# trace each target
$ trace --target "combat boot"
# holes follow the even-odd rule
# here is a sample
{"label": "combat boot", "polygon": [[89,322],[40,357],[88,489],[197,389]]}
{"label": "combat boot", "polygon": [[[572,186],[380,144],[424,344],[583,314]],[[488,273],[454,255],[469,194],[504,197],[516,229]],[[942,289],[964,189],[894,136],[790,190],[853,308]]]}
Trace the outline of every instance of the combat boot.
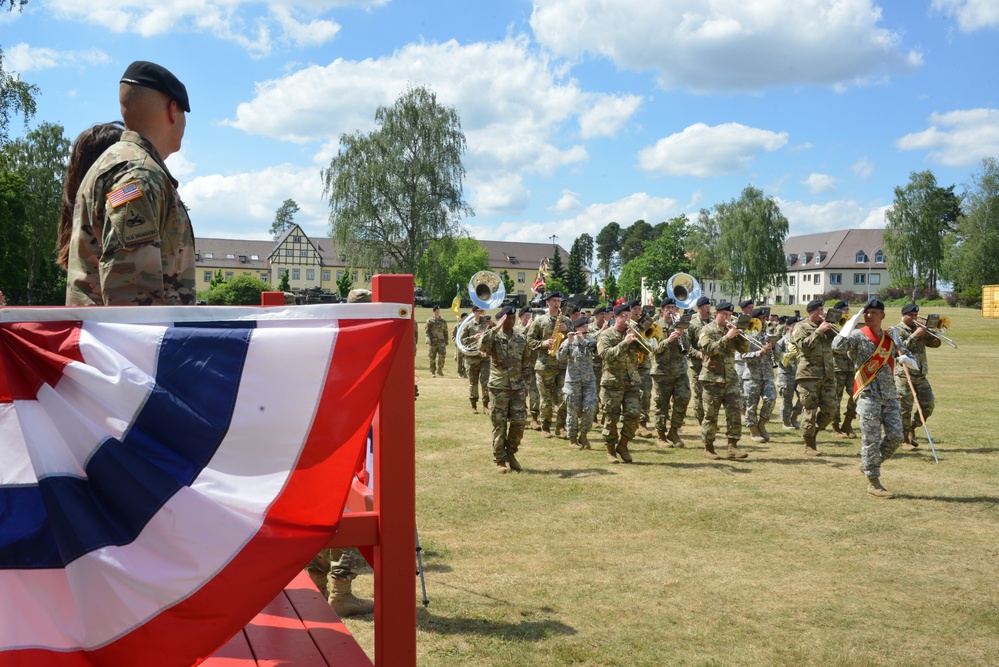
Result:
{"label": "combat boot", "polygon": [[748,455],[737,448],[738,438],[728,438],[728,447],[726,455],[726,458],[731,459],[743,459],[748,457]]}
{"label": "combat boot", "polygon": [[374,601],[357,598],[351,593],[351,580],[347,578],[333,578],[333,585],[334,589],[328,600],[329,605],[341,617],[369,614],[374,611]]}
{"label": "combat boot", "polygon": [[555,437],[563,438],[566,437],[566,433],[564,429],[557,425],[554,433]]}
{"label": "combat boot", "polygon": [[754,442],[766,442],[762,434],[758,425],[750,425],[749,428],[751,439]]}
{"label": "combat boot", "polygon": [[816,441],[816,435],[803,435],[805,446],[804,454],[811,456],[821,456],[821,453],[817,450]]}
{"label": "combat boot", "polygon": [[632,463],[633,459],[630,452],[627,447],[629,440],[623,437],[621,437],[615,449],[615,451],[625,463]]}
{"label": "combat boot", "polygon": [[607,457],[608,463],[619,463],[619,460],[616,455],[614,443],[606,443],[606,447],[608,456]]}
{"label": "combat boot", "polygon": [[783,421],[783,430],[789,431],[791,430],[795,430],[797,427],[792,423],[788,420],[784,420],[786,421]]}
{"label": "combat boot", "polygon": [[474,399],[470,399],[471,407],[473,415],[474,414],[478,414],[477,405],[477,401]]}
{"label": "combat boot", "polygon": [[868,494],[878,498],[889,499],[894,497],[894,495],[882,486],[878,477],[868,477],[868,485],[867,492]]}
{"label": "combat boot", "polygon": [[832,435],[837,438],[845,438],[846,435],[841,428],[839,422],[832,422],[831,425]]}
{"label": "combat boot", "polygon": [[849,438],[855,438],[856,435],[852,428],[852,418],[845,418],[841,425],[841,429],[845,436]]}
{"label": "combat boot", "polygon": [[587,433],[583,432],[579,434],[578,440],[580,445],[580,449],[586,450],[590,450],[591,446],[589,442],[587,437]]}
{"label": "combat boot", "polygon": [[544,422],[543,421],[541,429],[544,438],[548,439],[552,438],[551,428],[550,423]]}
{"label": "combat boot", "polygon": [[661,430],[657,430],[657,438],[656,445],[669,448],[669,447],[673,447],[671,443],[667,441],[665,432]]}
{"label": "combat boot", "polygon": [[713,460],[719,460],[721,457],[715,452],[714,448],[713,443],[709,443],[704,445],[704,455],[706,459]]}
{"label": "combat boot", "polygon": [[918,444],[915,437],[914,430],[905,432],[902,444],[901,446],[904,451],[918,451]]}
{"label": "combat boot", "polygon": [[541,431],[541,425],[537,418],[537,415],[532,415],[531,418],[530,429],[537,431]]}
{"label": "combat boot", "polygon": [[306,572],[324,598],[328,598],[328,573],[317,569],[313,569],[310,563],[310,566],[306,568]]}
{"label": "combat boot", "polygon": [[758,424],[758,427],[760,434],[763,438],[763,442],[769,442],[771,439],[770,435],[766,429],[765,425],[765,421],[761,420]]}
{"label": "combat boot", "polygon": [[490,403],[487,396],[483,398],[484,413],[486,413],[489,411]]}
{"label": "combat boot", "polygon": [[522,466],[511,451],[507,453],[509,466],[512,471],[518,472],[522,472]]}
{"label": "combat boot", "polygon": [[670,445],[679,448],[685,448],[685,443],[680,437],[678,433],[677,427],[675,425],[671,425],[670,429],[665,438],[672,444]]}
{"label": "combat boot", "polygon": [[580,449],[580,445],[579,444],[576,436],[572,436],[568,439],[570,440],[569,445],[571,448],[576,449]]}
{"label": "combat boot", "polygon": [[637,435],[641,437],[646,438],[651,437],[653,432],[648,428],[647,421],[642,421],[639,425]]}
{"label": "combat boot", "polygon": [[505,462],[496,462],[496,471],[500,474],[506,474],[508,471]]}

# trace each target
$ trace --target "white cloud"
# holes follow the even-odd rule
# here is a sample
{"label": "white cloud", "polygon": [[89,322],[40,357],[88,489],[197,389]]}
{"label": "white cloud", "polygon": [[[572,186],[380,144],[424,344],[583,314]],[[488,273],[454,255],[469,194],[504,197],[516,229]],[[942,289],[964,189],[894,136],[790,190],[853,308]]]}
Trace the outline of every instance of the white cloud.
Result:
{"label": "white cloud", "polygon": [[642,101],[642,97],[635,95],[625,95],[620,97],[606,96],[597,99],[594,104],[580,115],[579,122],[582,138],[588,138],[615,135],[625,122],[636,112]]}
{"label": "white cloud", "polygon": [[808,85],[838,86],[880,79],[890,75],[910,73],[921,65],[922,56],[916,51],[903,52],[900,35],[881,26],[881,9],[868,0],[673,0],[664,3],[645,0],[535,0],[531,23],[538,41],[556,53],[576,59],[586,53],[604,56],[623,69],[654,70],[663,89],[681,88],[696,91],[758,91],[775,86]]}
{"label": "white cloud", "polygon": [[112,62],[110,56],[100,49],[92,49],[81,51],[58,51],[53,49],[32,47],[24,43],[20,43],[10,47],[6,48],[4,52],[5,68],[15,72],[22,73],[59,67],[82,67],[86,65],[104,64]]}
{"label": "white cloud", "polygon": [[932,7],[950,17],[956,18],[959,28],[965,32],[974,32],[980,29],[999,27],[999,3],[994,0],[933,0]]}
{"label": "white cloud", "polygon": [[901,150],[928,150],[927,158],[930,162],[952,167],[966,166],[979,162],[982,158],[999,155],[999,109],[985,108],[958,110],[940,114],[934,113],[929,120],[931,126],[923,131],[906,135],[897,140],[894,144]]}
{"label": "white cloud", "polygon": [[468,185],[473,194],[470,202],[477,215],[488,216],[496,215],[515,214],[526,208],[530,198],[530,191],[526,188],[520,175],[511,173],[483,182],[475,182],[470,179]]}
{"label": "white cloud", "polygon": [[867,156],[861,158],[851,166],[851,169],[855,175],[864,180],[868,179],[873,172],[874,164]]}
{"label": "white cloud", "polygon": [[773,152],[786,145],[788,137],[786,132],[777,132],[749,127],[735,122],[714,126],[697,123],[686,128],[681,132],[659,140],[655,145],[641,150],[638,154],[639,165],[643,170],[664,172],[671,175],[708,177],[745,171],[754,157],[762,152]]}
{"label": "white cloud", "polygon": [[835,185],[838,179],[829,175],[816,173],[812,173],[801,183],[806,185],[811,193],[814,194],[829,192],[835,189]]}
{"label": "white cloud", "polygon": [[819,204],[807,204],[796,201],[788,201],[776,198],[782,213],[789,221],[789,236],[826,232],[839,229],[860,228],[885,228],[884,212],[888,207],[877,203],[863,204],[849,200],[837,200]]}
{"label": "white cloud", "polygon": [[560,213],[568,213],[577,210],[580,206],[580,202],[578,198],[578,193],[572,191],[564,188],[561,192],[561,196],[558,200],[555,205],[548,209]]}
{"label": "white cloud", "polygon": [[172,154],[166,158],[165,162],[170,172],[177,180],[181,181],[195,172],[196,165],[186,157],[186,150],[182,148],[181,151]]}

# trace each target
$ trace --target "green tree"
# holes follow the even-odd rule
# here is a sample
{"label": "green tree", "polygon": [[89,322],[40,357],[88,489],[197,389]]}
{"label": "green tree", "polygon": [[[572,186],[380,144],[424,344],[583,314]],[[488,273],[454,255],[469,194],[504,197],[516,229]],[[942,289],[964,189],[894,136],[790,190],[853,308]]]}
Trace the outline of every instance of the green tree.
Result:
{"label": "green tree", "polygon": [[506,269],[503,269],[500,275],[504,288],[506,294],[509,295],[513,294],[516,288],[516,284]]}
{"label": "green tree", "polygon": [[788,234],[789,224],[775,200],[765,196],[762,190],[748,186],[742,191],[740,199],[715,206],[719,229],[719,253],[722,261],[728,267],[729,280],[737,296],[748,295],[754,297],[764,294],[777,283],[786,279],[786,262],[783,246]]}
{"label": "green tree", "polygon": [[275,218],[271,226],[270,231],[274,240],[276,240],[289,228],[294,224],[294,216],[300,209],[294,199],[289,198],[285,200],[276,212]]}
{"label": "green tree", "polygon": [[553,276],[546,280],[546,291],[553,292],[557,291],[567,295],[568,291],[568,288],[564,279]]}
{"label": "green tree", "polygon": [[350,275],[348,271],[344,270],[341,276],[336,281],[337,290],[341,298],[346,299],[352,287],[352,283]]}
{"label": "green tree", "polygon": [[[553,246],[552,253],[549,264],[549,273],[548,280],[555,277],[561,281],[563,288],[565,287],[566,268],[562,260],[561,253],[557,247]],[[557,291],[548,286],[548,282],[546,279],[546,290],[551,291]]]}
{"label": "green tree", "polygon": [[272,291],[272,287],[267,283],[252,275],[242,274],[216,284],[213,281],[209,290],[199,297],[210,305],[261,305],[261,292],[266,291]]}
{"label": "green tree", "polygon": [[999,205],[999,162],[994,158],[987,158],[982,161],[979,171],[971,173],[971,182],[964,187],[962,213],[958,219],[955,228],[949,239],[949,246],[941,275],[954,282],[954,291],[966,295],[977,293],[980,300],[982,284],[999,284]]}
{"label": "green tree", "polygon": [[584,256],[585,248],[585,243],[582,236],[575,240],[570,250],[568,258],[566,277],[566,286],[570,293],[580,293],[585,291],[587,287],[587,278],[584,270],[585,264]]}
{"label": "green tree", "polygon": [[602,273],[605,281],[611,274],[616,272],[620,266],[618,254],[621,248],[621,229],[619,224],[615,222],[610,222],[601,229],[596,238],[596,253],[599,269]]}
{"label": "green tree", "polygon": [[25,254],[21,250],[28,242],[27,196],[24,181],[15,173],[0,169],[0,290],[3,294],[3,302],[9,305],[25,305],[27,301],[26,289],[28,268]]}
{"label": "green tree", "polygon": [[678,272],[689,272],[690,264],[685,255],[685,242],[688,231],[688,220],[684,214],[666,222],[659,237],[646,243],[644,252],[626,264],[622,269],[619,281],[620,288],[623,293],[635,296],[640,294],[643,276],[647,287],[652,293],[657,304],[665,293],[666,284],[669,278]]}
{"label": "green tree", "polygon": [[435,302],[450,302],[454,295],[454,288],[456,284],[464,287],[475,273],[489,268],[488,252],[476,239],[464,237],[444,239],[433,241],[418,263],[415,276],[425,295],[430,297]]}
{"label": "green tree", "polygon": [[208,286],[212,289],[221,285],[225,282],[225,278],[221,269],[217,269],[213,275]]}
{"label": "green tree", "polygon": [[65,298],[65,272],[56,264],[54,251],[57,240],[65,174],[71,144],[60,125],[43,122],[39,127],[27,133],[25,137],[13,140],[4,149],[6,165],[23,179],[27,195],[26,208],[28,222],[27,243],[19,249],[27,261],[26,290],[27,304],[62,305]]}
{"label": "green tree", "polygon": [[604,285],[604,292],[608,304],[613,304],[620,295],[620,293],[617,281],[613,273],[611,273],[605,278]]}
{"label": "green tree", "polygon": [[690,259],[692,272],[695,278],[699,280],[706,278],[724,279],[727,273],[720,254],[720,239],[721,235],[717,218],[707,209],[701,209],[697,221],[691,224],[685,243],[686,253]]}
{"label": "green tree", "polygon": [[426,254],[432,241],[457,237],[462,231],[462,217],[475,214],[462,197],[462,184],[465,171],[461,161],[467,143],[455,108],[440,104],[433,92],[423,87],[412,87],[390,107],[378,107],[375,116],[377,129],[366,135],[359,132],[340,136],[340,152],[323,172],[324,194],[331,206],[332,235],[339,247],[348,250],[354,265],[414,274],[421,257]]}
{"label": "green tree", "polygon": [[626,266],[629,262],[638,257],[643,253],[647,242],[653,239],[653,227],[643,220],[638,220],[629,227],[621,232],[621,245],[619,253],[620,261],[622,267]]}
{"label": "green tree", "polygon": [[887,221],[884,236],[884,248],[892,281],[901,286],[911,288],[914,300],[918,288],[924,285],[935,286],[935,277],[942,265],[945,246],[944,238],[947,233],[952,231],[960,211],[959,202],[953,192],[954,186],[943,188],[938,186],[932,171],[927,170],[920,172],[911,172],[909,183],[904,187],[895,187],[893,205],[884,213]]}
{"label": "green tree", "polygon": [[281,273],[279,280],[279,290],[285,292],[291,291],[290,282],[290,276],[287,270]]}
{"label": "green tree", "polygon": [[582,233],[574,243],[574,245],[578,244],[580,251],[582,263],[584,268],[590,268],[593,260],[594,247],[594,239],[587,233]]}

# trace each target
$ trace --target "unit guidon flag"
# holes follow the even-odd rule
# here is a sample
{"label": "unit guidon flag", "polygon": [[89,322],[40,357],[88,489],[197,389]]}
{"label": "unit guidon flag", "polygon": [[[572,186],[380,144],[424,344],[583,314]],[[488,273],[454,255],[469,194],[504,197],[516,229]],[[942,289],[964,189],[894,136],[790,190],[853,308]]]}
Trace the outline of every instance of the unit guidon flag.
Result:
{"label": "unit guidon flag", "polygon": [[388,369],[405,329],[409,306],[398,304],[352,304],[275,308],[178,307],[0,310],[0,666],[187,665],[208,657],[276,595],[327,541],[341,514]]}

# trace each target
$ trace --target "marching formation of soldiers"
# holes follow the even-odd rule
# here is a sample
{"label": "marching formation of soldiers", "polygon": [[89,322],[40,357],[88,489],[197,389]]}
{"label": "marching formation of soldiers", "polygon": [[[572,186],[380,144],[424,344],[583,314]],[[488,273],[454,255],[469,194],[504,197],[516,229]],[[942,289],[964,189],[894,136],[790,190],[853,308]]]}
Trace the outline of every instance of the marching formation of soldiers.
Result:
{"label": "marching formation of soldiers", "polygon": [[[636,438],[654,439],[657,446],[685,448],[681,434],[691,402],[705,457],[710,460],[748,458],[739,445],[745,426],[753,443],[770,442],[767,423],[778,414],[784,430],[800,430],[805,456],[821,456],[816,438],[828,426],[836,438],[854,438],[853,420],[859,420],[863,471],[869,482],[868,492],[877,497],[893,497],[880,483],[880,465],[900,445],[911,451],[918,447],[914,431],[933,411],[934,399],[926,374],[926,347],[939,347],[940,339],[926,334],[915,304],[904,306],[900,325],[883,330],[884,305],[874,299],[863,307],[864,326],[842,332],[849,315],[849,304],[839,301],[828,314],[821,299],[807,303],[805,316],[778,316],[746,299],[736,306],[722,300],[713,307],[705,296],[684,314],[672,297],[662,300],[656,308],[633,301],[582,313],[558,292],[544,293],[545,310],[502,308],[491,323],[479,307],[472,308],[471,321],[461,327],[455,358],[465,363],[472,412],[478,414],[479,398],[493,423],[493,460],[499,473],[522,470],[516,455],[525,430],[539,430],[546,439],[566,437],[572,449],[591,450],[590,430],[600,428],[608,463],[633,462],[629,444]],[[436,307],[425,328],[432,375],[442,375],[448,330]],[[721,412],[725,419],[725,450],[714,449]],[[911,365],[893,361],[898,355]]]}

